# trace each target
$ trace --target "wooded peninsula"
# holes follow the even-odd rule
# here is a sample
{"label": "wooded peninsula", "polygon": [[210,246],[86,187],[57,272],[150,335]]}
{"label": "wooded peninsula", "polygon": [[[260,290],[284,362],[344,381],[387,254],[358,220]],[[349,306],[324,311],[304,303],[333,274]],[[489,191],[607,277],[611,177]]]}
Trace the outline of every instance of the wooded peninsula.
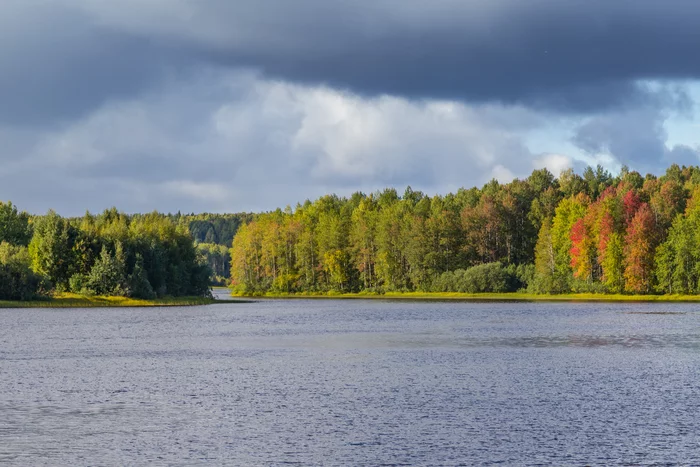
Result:
{"label": "wooded peninsula", "polygon": [[[157,213],[129,215],[110,209],[97,216],[87,213],[82,218],[64,218],[52,211],[43,216],[31,216],[25,212],[19,212],[14,204],[0,202],[0,301],[28,301],[53,297],[51,304],[57,306],[131,306],[185,304],[199,304],[211,297],[210,284],[216,280],[208,261],[217,262],[219,256],[202,253],[214,247],[203,242],[204,251],[194,238],[207,237],[196,229],[203,224],[220,226],[215,231],[224,237],[224,241],[231,242],[237,226],[245,216],[231,215],[165,215]],[[130,300],[101,299],[97,297],[122,297]]]}
{"label": "wooded peninsula", "polygon": [[643,175],[624,167],[616,177],[601,167],[588,168],[580,175],[569,169],[557,178],[546,169],[536,170],[526,179],[503,184],[493,180],[481,188],[460,189],[455,193],[432,196],[407,188],[401,196],[394,188],[367,194],[358,192],[347,198],[331,195],[281,210],[258,214],[124,214],[113,208],[97,215],[66,219],[52,211],[40,217],[21,212],[10,202],[0,204],[0,300],[26,301],[44,297],[62,298],[64,304],[83,296],[107,306],[111,301],[94,297],[124,297],[111,303],[130,303],[126,299],[166,303],[173,297],[210,297],[210,285],[231,285],[234,294],[246,296],[334,296],[437,297],[457,298],[472,294],[485,298],[530,297],[573,299],[580,297],[630,299],[641,295],[656,299],[671,296],[690,298],[700,293],[700,167],[671,165],[663,176]]}

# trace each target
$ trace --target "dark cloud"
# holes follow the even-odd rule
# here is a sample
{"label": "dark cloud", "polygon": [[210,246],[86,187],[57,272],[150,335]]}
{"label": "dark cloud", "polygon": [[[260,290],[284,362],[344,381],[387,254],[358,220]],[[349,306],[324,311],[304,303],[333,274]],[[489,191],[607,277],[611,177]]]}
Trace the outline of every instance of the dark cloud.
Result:
{"label": "dark cloud", "polygon": [[98,2],[90,0],[60,0],[53,2],[6,0],[0,8],[0,68],[0,120],[16,124],[75,117],[112,99],[133,96],[161,83],[172,74],[181,74],[207,63],[230,67],[253,67],[272,78],[310,84],[323,84],[368,96],[388,94],[414,98],[440,98],[479,102],[494,101],[565,112],[590,112],[639,105],[650,98],[640,80],[682,80],[700,77],[700,62],[693,59],[700,36],[700,9],[693,0],[537,0],[526,2],[519,0],[357,0],[350,2],[263,0],[193,0]]}
{"label": "dark cloud", "polygon": [[645,89],[634,83],[642,79],[681,80],[700,77],[700,62],[693,60],[700,37],[700,9],[694,0],[531,0],[480,0],[467,2],[452,0],[356,0],[352,2],[255,0],[197,2],[193,0],[102,2],[71,0],[44,3],[10,1],[0,8],[6,21],[17,25],[5,33],[3,69],[0,98],[14,110],[31,108],[49,113],[83,108],[105,97],[132,93],[163,73],[163,68],[207,59],[228,66],[256,67],[272,77],[299,82],[328,85],[370,95],[385,93],[420,98],[440,98],[518,103],[561,110],[584,111],[616,107],[646,99]]}
{"label": "dark cloud", "polygon": [[19,127],[26,126],[32,127],[64,124],[82,116],[109,101],[136,97],[162,85],[169,76],[186,71],[192,64],[191,58],[170,46],[144,37],[105,28],[95,22],[92,16],[65,6],[60,3],[7,0],[0,8],[0,70],[0,124]]}
{"label": "dark cloud", "polygon": [[[700,34],[700,9],[694,0],[352,0],[206,0],[3,0],[0,4],[0,154],[0,199],[12,199],[38,213],[51,206],[69,214],[79,214],[86,206],[96,211],[114,204],[128,210],[222,210],[267,209],[334,191],[344,192],[408,185],[434,193],[480,184],[493,177],[525,176],[536,166],[563,167],[579,154],[563,154],[555,145],[566,141],[565,128],[576,128],[571,141],[594,161],[602,154],[641,171],[656,171],[672,162],[697,160],[697,150],[690,146],[667,147],[666,125],[670,114],[691,113],[695,103],[678,86],[700,78],[700,63],[693,59]],[[532,152],[527,143],[529,131],[538,131],[540,151]]]}
{"label": "dark cloud", "polygon": [[[700,77],[700,62],[693,60],[700,37],[700,8],[692,0],[539,0],[524,2],[520,0],[434,1],[358,0],[351,2],[261,0],[232,2],[214,1],[198,3],[192,18],[206,30],[192,32],[186,37],[208,47],[209,58],[227,65],[256,66],[271,77],[307,83],[323,84],[371,95],[386,93],[414,98],[440,98],[517,103],[565,111],[590,111],[638,104],[648,99],[647,89],[637,84],[640,80],[682,80]],[[180,39],[185,37],[170,29],[169,34]]]}

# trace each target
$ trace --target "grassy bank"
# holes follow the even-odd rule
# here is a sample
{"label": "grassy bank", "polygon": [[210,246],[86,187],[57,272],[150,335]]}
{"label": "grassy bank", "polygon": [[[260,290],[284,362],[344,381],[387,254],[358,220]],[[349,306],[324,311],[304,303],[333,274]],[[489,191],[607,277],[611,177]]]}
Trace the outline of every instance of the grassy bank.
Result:
{"label": "grassy bank", "polygon": [[207,305],[217,303],[225,303],[228,301],[218,301],[213,299],[202,297],[186,297],[164,298],[149,300],[144,300],[120,297],[83,296],[75,294],[63,293],[46,299],[27,301],[0,301],[0,308],[83,308],[106,307],[155,307]]}
{"label": "grassy bank", "polygon": [[[534,302],[675,302],[700,302],[700,295],[634,295],[612,294],[576,294],[542,295],[523,293],[485,293],[479,294],[457,293],[390,292],[385,294],[367,293],[346,294],[336,293],[310,293],[290,294],[270,293],[257,295],[258,298],[285,299],[374,299],[407,300],[481,301],[511,301]],[[244,295],[233,295],[243,297]]]}

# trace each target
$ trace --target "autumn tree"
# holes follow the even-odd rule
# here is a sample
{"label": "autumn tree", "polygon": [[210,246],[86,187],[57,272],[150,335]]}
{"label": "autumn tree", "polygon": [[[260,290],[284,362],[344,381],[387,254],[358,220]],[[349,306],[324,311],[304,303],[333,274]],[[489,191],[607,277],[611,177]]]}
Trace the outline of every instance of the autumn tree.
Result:
{"label": "autumn tree", "polygon": [[625,290],[634,293],[648,293],[652,290],[653,282],[654,255],[656,246],[655,225],[654,215],[648,204],[643,203],[633,218],[627,230],[625,241]]}

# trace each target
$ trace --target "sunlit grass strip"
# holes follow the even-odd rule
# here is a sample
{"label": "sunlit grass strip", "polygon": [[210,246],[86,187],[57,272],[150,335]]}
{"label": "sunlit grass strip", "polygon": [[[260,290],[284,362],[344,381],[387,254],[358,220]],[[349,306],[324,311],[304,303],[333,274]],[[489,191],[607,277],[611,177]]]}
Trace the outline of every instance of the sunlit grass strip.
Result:
{"label": "sunlit grass strip", "polygon": [[150,300],[145,300],[122,297],[85,296],[68,293],[61,293],[47,299],[27,301],[0,301],[0,308],[86,308],[109,307],[160,307],[183,306],[193,306],[206,305],[223,302],[212,299],[203,297],[169,297]]}
{"label": "sunlit grass strip", "polygon": [[[270,298],[285,298],[354,299],[431,300],[478,301],[512,301],[535,302],[658,302],[700,302],[700,295],[635,295],[613,294],[575,294],[545,295],[522,293],[481,293],[477,294],[461,293],[434,293],[412,292],[389,292],[384,294],[374,293],[359,293],[353,294],[331,293],[308,293],[290,294],[270,293],[257,295],[253,297]],[[243,297],[246,295],[233,295]]]}

